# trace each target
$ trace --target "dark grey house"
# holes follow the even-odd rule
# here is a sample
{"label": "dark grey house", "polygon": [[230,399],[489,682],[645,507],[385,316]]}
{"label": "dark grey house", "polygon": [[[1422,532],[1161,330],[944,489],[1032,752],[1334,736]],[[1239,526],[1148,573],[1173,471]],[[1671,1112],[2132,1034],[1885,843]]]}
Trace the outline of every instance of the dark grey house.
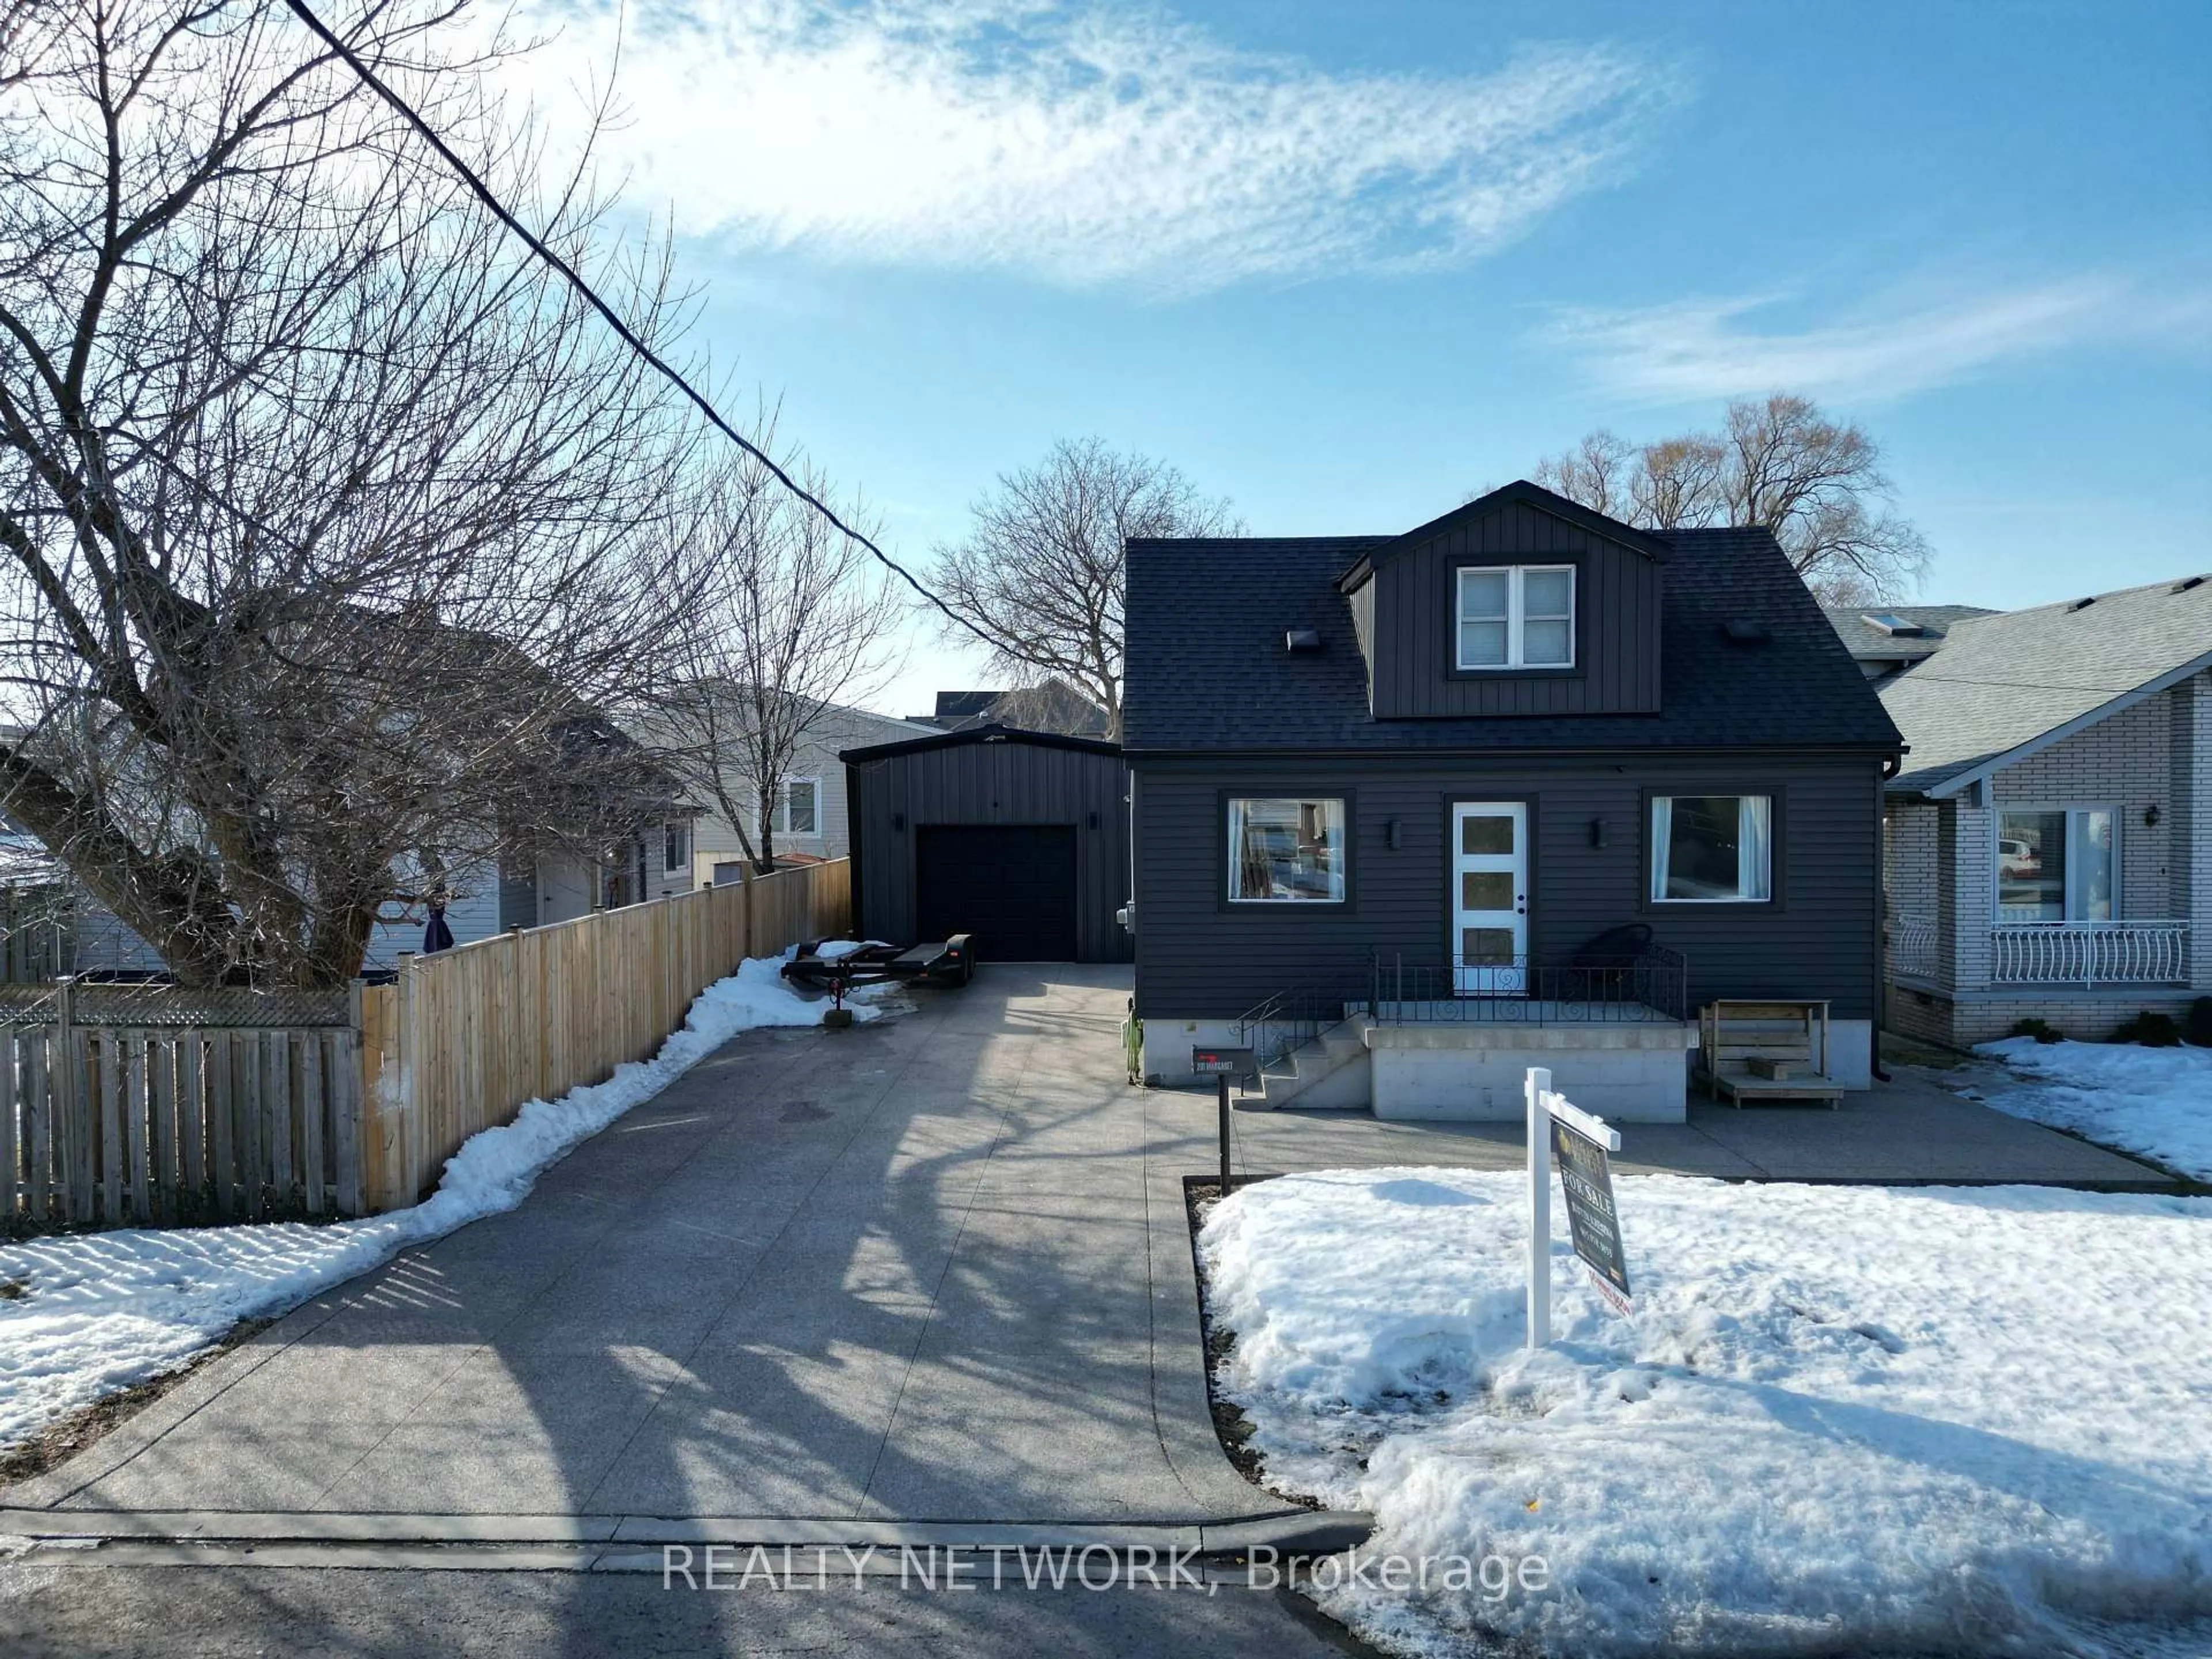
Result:
{"label": "dark grey house", "polygon": [[1830,1074],[1865,1087],[1880,988],[1881,790],[1901,743],[1877,696],[1767,532],[1642,532],[1519,482],[1398,537],[1136,541],[1129,544],[1125,746],[1131,770],[1137,1008],[1148,1076],[1188,1079],[1197,1042],[1290,1046],[1304,1056],[1285,1092],[1392,1115],[1517,1115],[1524,1066],[1543,1063],[1593,1109],[1632,1118],[1680,1117],[1694,1008],[1714,998],[1824,1000],[1834,1024]]}
{"label": "dark grey house", "polygon": [[855,921],[864,936],[902,944],[967,932],[981,961],[1127,961],[1131,943],[1116,916],[1127,892],[1128,832],[1126,772],[1120,749],[1113,744],[1059,734],[985,726],[844,751]]}

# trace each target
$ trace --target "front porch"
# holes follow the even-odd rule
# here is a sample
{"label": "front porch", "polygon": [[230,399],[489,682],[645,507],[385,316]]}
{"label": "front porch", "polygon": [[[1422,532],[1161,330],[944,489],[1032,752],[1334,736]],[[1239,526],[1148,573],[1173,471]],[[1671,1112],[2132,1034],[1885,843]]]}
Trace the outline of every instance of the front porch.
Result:
{"label": "front porch", "polygon": [[2008,1035],[2022,1021],[2039,1020],[2070,1036],[2100,1040],[2138,1012],[2163,1012],[2179,1022],[2204,988],[2192,986],[2193,951],[2200,947],[2191,923],[2181,921],[2127,919],[2115,921],[2000,922],[1965,932],[1953,945],[1932,916],[1893,916],[1887,927],[1887,1027],[1902,1034],[1964,1048]]}
{"label": "front porch", "polygon": [[1439,964],[1409,962],[1401,954],[1371,956],[1365,996],[1338,1000],[1304,988],[1267,1000],[1236,1024],[1235,1042],[1252,1050],[1260,1068],[1250,1103],[1369,1110],[1379,1120],[1516,1121],[1524,1109],[1523,1079],[1529,1066],[1549,1067],[1559,1087],[1595,1112],[1626,1121],[1681,1123],[1686,1109],[1688,1055],[1697,1044],[1697,1025],[1686,1017],[1686,963],[1680,952],[1648,945],[1636,953],[1552,966],[1509,956]]}
{"label": "front porch", "polygon": [[[1962,948],[1954,961],[1987,964],[1978,984],[1992,988],[2042,988],[2185,987],[2190,980],[2191,927],[2185,920],[2128,920],[2120,921],[2000,922],[1984,929],[1978,948]],[[1961,988],[1959,974],[1944,972],[1939,926],[1933,916],[1901,915],[1892,920],[1887,961],[1893,980],[1944,989]]]}

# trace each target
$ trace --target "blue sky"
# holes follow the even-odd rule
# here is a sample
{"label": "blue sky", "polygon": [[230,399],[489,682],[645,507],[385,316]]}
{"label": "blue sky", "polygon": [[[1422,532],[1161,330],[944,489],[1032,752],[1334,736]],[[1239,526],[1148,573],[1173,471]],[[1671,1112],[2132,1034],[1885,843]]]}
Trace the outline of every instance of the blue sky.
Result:
{"label": "blue sky", "polygon": [[[1091,434],[1170,460],[1264,534],[1390,532],[1423,520],[1602,425],[1638,438],[1712,422],[1728,395],[1796,389],[1867,425],[1885,445],[1898,501],[1937,551],[1922,599],[2018,606],[2212,567],[2212,7],[2200,3],[1358,3],[1223,0],[1168,9],[978,0],[826,6],[807,0],[634,0],[623,17],[622,128],[611,144],[633,206],[668,216],[718,369],[783,400],[783,431],[879,510],[894,550],[923,562],[997,472],[1037,459],[1054,437]],[[603,0],[550,0],[562,32],[533,70],[541,93],[609,59],[616,14]],[[918,625],[905,669],[871,702],[911,713],[935,687],[977,683],[975,659]]]}

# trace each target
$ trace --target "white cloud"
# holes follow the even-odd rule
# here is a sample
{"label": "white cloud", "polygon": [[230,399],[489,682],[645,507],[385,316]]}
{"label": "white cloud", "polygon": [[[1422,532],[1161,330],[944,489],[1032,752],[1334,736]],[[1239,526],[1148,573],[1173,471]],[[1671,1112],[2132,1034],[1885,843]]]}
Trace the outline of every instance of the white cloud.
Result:
{"label": "white cloud", "polygon": [[1796,329],[1761,329],[1754,319],[1779,303],[1772,296],[1686,301],[1641,308],[1558,310],[1541,333],[1547,341],[1579,357],[1594,381],[1620,398],[1649,403],[1692,402],[1782,389],[1866,402],[1894,398],[1967,379],[2002,362],[2094,341],[2200,334],[2205,315],[2201,298],[2155,297],[2117,275],[2087,274],[1935,302],[1893,303],[1852,320]]}
{"label": "white cloud", "polygon": [[[991,0],[644,0],[622,25],[617,95],[626,117],[606,151],[629,172],[632,201],[672,210],[678,231],[848,261],[1024,271],[1069,287],[1128,284],[1187,293],[1255,277],[1288,281],[1340,271],[1451,265],[1493,250],[1567,199],[1614,176],[1650,117],[1673,94],[1653,63],[1604,46],[1526,48],[1487,75],[1334,74],[1296,60],[1243,51],[1153,11]],[[532,75],[603,83],[615,57],[618,15],[606,0],[538,0],[525,21],[559,33]]]}

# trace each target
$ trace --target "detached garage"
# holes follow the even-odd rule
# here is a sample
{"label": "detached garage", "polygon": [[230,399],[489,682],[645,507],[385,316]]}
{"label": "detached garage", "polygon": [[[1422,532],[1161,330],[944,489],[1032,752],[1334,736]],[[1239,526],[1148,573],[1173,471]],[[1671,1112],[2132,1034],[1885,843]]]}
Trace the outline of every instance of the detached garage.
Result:
{"label": "detached garage", "polygon": [[845,751],[855,915],[863,936],[905,944],[968,932],[981,961],[1126,962],[1133,954],[1130,937],[1114,918],[1128,897],[1127,770],[1118,745],[1095,740],[988,726]]}

